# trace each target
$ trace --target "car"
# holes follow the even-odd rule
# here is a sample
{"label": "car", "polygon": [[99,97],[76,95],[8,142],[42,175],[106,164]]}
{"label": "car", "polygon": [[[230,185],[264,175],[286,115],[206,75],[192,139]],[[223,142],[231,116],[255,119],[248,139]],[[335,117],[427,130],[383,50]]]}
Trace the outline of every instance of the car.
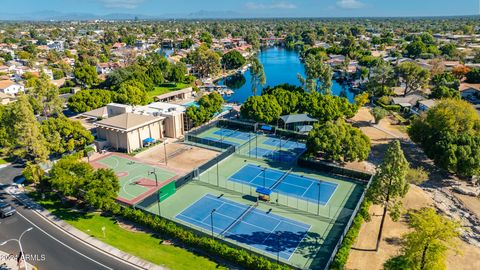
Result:
{"label": "car", "polygon": [[6,203],[8,202],[1,201],[0,204],[0,216],[1,218],[5,218],[11,216],[16,213],[15,207],[14,209],[10,204]]}

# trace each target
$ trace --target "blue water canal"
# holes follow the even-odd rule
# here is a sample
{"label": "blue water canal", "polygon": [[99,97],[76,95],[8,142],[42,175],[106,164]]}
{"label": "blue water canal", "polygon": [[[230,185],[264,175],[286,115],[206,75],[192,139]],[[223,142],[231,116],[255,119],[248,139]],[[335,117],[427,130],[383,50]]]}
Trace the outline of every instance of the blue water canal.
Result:
{"label": "blue water canal", "polygon": [[[296,74],[300,74],[305,77],[304,65],[300,61],[298,53],[296,51],[278,47],[270,47],[262,50],[257,56],[263,65],[266,77],[266,86],[273,86],[285,83],[296,85],[301,85]],[[235,92],[235,93],[230,96],[224,96],[225,100],[229,102],[243,103],[253,94],[251,90],[251,77],[248,71],[241,75],[237,75],[224,79],[218,81],[217,84],[222,85],[226,85]],[[333,80],[332,93],[335,95],[346,97],[352,102],[355,94],[351,92],[345,87]],[[261,94],[261,89],[257,89],[257,95]]]}

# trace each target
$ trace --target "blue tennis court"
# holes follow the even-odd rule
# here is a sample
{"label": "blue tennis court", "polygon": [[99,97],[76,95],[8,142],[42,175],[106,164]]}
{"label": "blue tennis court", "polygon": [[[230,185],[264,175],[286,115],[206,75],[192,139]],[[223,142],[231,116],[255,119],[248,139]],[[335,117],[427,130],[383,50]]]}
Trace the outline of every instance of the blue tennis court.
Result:
{"label": "blue tennis court", "polygon": [[303,143],[298,142],[294,141],[284,140],[279,139],[270,137],[265,142],[264,140],[263,144],[281,148],[291,150],[297,153],[302,153],[306,150],[306,145]]}
{"label": "blue tennis court", "polygon": [[223,137],[228,137],[235,138],[240,140],[244,140],[246,141],[253,137],[254,135],[247,132],[245,132],[234,130],[222,128],[220,128],[220,129],[214,132],[213,134]]}
{"label": "blue tennis court", "polygon": [[289,260],[292,255],[311,227],[310,225],[299,222],[270,213],[259,210],[254,207],[239,203],[226,199],[207,194],[178,214],[176,218],[192,225],[203,229],[209,231],[213,228],[214,234],[220,235],[250,246],[273,255]]}
{"label": "blue tennis court", "polygon": [[236,146],[240,145],[238,143],[226,140],[224,140],[217,138],[209,137],[205,137],[203,138],[208,140],[220,142]]}
{"label": "blue tennis court", "polygon": [[256,147],[249,151],[249,156],[261,157],[275,161],[290,163],[294,162],[297,157],[300,153],[297,153],[285,150],[272,150],[259,147]]}
{"label": "blue tennis court", "polygon": [[[286,175],[287,172],[266,168],[251,164],[247,164],[229,178],[228,180],[244,184],[255,187],[264,187],[269,188],[276,192],[316,203],[318,202],[322,205],[326,205],[337,188],[338,184],[324,181],[321,181],[292,173]],[[282,179],[283,175],[286,178]]]}

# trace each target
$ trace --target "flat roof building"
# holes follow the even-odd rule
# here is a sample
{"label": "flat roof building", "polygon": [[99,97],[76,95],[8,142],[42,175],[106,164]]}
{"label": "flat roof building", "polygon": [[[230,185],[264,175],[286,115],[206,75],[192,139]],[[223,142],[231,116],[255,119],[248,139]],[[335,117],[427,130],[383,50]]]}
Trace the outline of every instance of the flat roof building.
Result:
{"label": "flat roof building", "polygon": [[135,150],[144,147],[147,140],[150,142],[152,140],[157,141],[164,138],[164,117],[153,116],[149,115],[143,115],[131,113],[125,113],[102,120],[94,124],[97,130],[97,139],[104,140],[109,144],[107,145],[118,151],[123,151],[130,153]]}

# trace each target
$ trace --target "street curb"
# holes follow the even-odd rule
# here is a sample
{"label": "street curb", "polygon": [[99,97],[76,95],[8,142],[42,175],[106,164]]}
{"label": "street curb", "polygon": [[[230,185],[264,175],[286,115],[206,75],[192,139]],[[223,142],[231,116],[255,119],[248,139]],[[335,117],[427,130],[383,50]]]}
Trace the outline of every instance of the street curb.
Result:
{"label": "street curb", "polygon": [[[79,230],[56,216],[35,202],[27,195],[21,191],[17,194],[9,192],[9,194],[13,196],[25,205],[36,205],[30,208],[47,221],[71,236],[88,245],[118,259],[125,261],[138,268],[156,270],[166,270],[167,268],[154,264],[122,251],[103,242]],[[26,197],[27,198],[20,198],[19,194]]]}

